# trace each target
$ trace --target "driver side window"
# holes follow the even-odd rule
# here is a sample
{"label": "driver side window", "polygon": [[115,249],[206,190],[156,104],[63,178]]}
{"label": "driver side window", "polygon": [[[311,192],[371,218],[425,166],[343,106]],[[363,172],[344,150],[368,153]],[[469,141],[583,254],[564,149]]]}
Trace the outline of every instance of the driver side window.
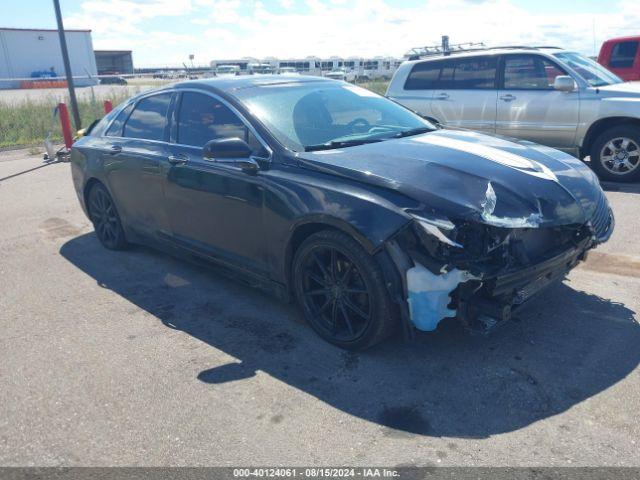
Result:
{"label": "driver side window", "polygon": [[553,90],[555,77],[567,74],[554,64],[541,56],[533,55],[510,55],[505,57],[504,62],[504,89],[509,90]]}
{"label": "driver side window", "polygon": [[245,141],[251,148],[254,155],[264,157],[268,155],[262,145],[237,115],[221,102],[208,95],[194,92],[183,92],[178,112],[177,131],[177,143],[195,147],[202,147],[211,140],[237,137]]}

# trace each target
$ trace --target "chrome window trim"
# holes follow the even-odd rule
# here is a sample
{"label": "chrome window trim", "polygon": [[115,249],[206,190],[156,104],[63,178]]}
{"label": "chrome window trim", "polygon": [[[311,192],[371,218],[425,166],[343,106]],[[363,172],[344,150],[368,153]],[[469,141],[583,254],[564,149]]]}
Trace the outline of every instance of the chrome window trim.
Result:
{"label": "chrome window trim", "polygon": [[[271,162],[273,157],[273,150],[241,112],[234,106],[225,99],[214,93],[204,90],[196,88],[173,88],[165,90],[150,92],[146,94],[142,94],[136,98],[125,103],[105,128],[104,133],[106,133],[121,111],[128,107],[131,103],[135,104],[131,113],[133,112],[140,101],[151,96],[169,93],[174,94],[182,92],[190,92],[204,94],[220,102],[232,111],[241,121],[245,126],[256,138],[268,153],[268,157],[261,157],[253,155],[250,157],[263,161],[267,161]],[[177,142],[165,141],[123,136],[107,136],[103,134],[101,137],[112,138],[116,139],[139,140],[148,142],[192,148],[203,148],[193,145],[182,144]],[[175,108],[174,112],[179,113]]]}

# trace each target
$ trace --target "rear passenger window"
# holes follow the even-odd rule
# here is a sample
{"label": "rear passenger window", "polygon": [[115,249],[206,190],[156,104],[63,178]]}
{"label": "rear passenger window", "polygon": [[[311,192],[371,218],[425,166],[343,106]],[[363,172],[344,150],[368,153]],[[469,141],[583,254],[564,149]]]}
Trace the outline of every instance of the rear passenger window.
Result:
{"label": "rear passenger window", "polygon": [[475,57],[463,59],[453,60],[448,61],[446,66],[443,68],[438,87],[440,89],[495,89],[496,67],[496,57]]}
{"label": "rear passenger window", "polygon": [[197,147],[202,147],[211,140],[237,137],[246,141],[256,156],[264,156],[268,155],[258,140],[237,115],[225,105],[211,96],[193,92],[184,92],[181,99],[178,116],[177,143]]}
{"label": "rear passenger window", "polygon": [[124,129],[124,137],[137,138],[160,141],[165,140],[165,129],[167,125],[167,112],[171,97],[171,93],[165,93],[144,98],[138,102],[135,108],[126,122]]}
{"label": "rear passenger window", "polygon": [[105,135],[110,136],[121,137],[124,124],[127,119],[133,108],[133,104],[130,104],[122,110],[114,120],[107,131]]}
{"label": "rear passenger window", "polygon": [[632,68],[637,54],[638,48],[640,42],[636,41],[627,41],[618,43],[613,48],[609,63],[609,66],[615,68]]}
{"label": "rear passenger window", "polygon": [[441,68],[442,62],[424,62],[415,64],[410,73],[405,84],[404,90],[427,90],[436,88],[436,83],[438,80]]}

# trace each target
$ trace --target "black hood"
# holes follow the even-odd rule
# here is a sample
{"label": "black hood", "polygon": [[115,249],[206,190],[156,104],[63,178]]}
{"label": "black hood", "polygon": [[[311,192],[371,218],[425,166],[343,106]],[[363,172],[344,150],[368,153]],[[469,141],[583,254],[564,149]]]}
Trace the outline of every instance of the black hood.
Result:
{"label": "black hood", "polygon": [[424,204],[424,208],[446,215],[453,219],[473,219],[499,226],[546,226],[584,223],[591,218],[598,202],[602,201],[603,193],[596,178],[587,166],[577,159],[554,149],[523,141],[514,141],[473,132],[444,129],[416,136],[339,149],[301,153],[300,162],[304,166],[394,190]]}

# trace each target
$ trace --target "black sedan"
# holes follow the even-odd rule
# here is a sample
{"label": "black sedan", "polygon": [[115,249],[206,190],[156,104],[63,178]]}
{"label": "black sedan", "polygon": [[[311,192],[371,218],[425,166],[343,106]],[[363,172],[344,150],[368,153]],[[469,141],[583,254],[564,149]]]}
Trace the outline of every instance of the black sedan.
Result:
{"label": "black sedan", "polygon": [[411,337],[415,329],[432,332],[443,318],[454,317],[471,329],[486,329],[509,318],[511,311],[573,268],[591,248],[608,239],[614,226],[611,210],[595,176],[580,160],[546,147],[458,130],[440,129],[398,104],[348,83],[303,76],[251,76],[186,82],[139,95],[117,107],[73,146],[71,158],[73,178],[80,203],[95,226],[96,235],[106,248],[118,250],[133,242],[149,244],[231,269],[287,299],[296,299],[309,323],[320,336],[342,348],[359,349],[374,345],[399,328]]}
{"label": "black sedan", "polygon": [[127,85],[127,80],[123,77],[115,75],[109,75],[111,76],[106,76],[100,79],[100,84],[105,85]]}

